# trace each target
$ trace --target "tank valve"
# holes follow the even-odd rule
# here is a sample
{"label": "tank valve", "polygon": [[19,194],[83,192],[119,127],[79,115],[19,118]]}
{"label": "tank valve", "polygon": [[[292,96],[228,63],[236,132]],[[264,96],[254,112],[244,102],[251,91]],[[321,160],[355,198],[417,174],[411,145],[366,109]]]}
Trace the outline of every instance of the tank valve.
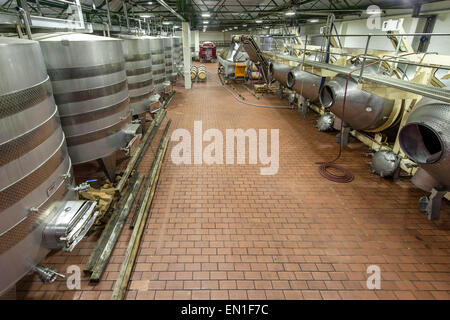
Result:
{"label": "tank valve", "polygon": [[119,151],[124,151],[126,156],[128,156],[130,152],[130,148],[128,147],[123,147],[119,149],[121,150]]}
{"label": "tank valve", "polygon": [[37,273],[41,281],[45,283],[45,282],[49,282],[51,283],[55,281],[57,277],[64,278],[65,278],[65,275],[58,273],[54,270],[50,268],[42,266],[36,266],[33,270],[34,273]]}
{"label": "tank valve", "polygon": [[141,124],[141,123],[144,118],[145,117],[137,117],[137,118],[132,120],[131,123],[136,124]]}
{"label": "tank valve", "polygon": [[72,177],[71,173],[66,173],[62,175],[62,177],[64,180],[68,180]]}
{"label": "tank valve", "polygon": [[90,183],[98,181],[97,179],[90,179],[92,180],[88,180],[82,183],[77,186],[72,188],[73,191],[81,192],[86,191],[90,188]]}

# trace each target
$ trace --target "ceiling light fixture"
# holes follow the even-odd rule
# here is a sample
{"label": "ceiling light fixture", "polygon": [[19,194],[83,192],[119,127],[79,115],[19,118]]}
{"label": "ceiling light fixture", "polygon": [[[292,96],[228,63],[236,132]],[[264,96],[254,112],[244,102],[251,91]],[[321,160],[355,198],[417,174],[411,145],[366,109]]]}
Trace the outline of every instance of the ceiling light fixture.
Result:
{"label": "ceiling light fixture", "polygon": [[260,20],[255,20],[256,23],[262,23],[264,21]]}
{"label": "ceiling light fixture", "polygon": [[171,23],[173,22],[168,21],[163,21],[162,24],[167,25],[173,24]]}
{"label": "ceiling light fixture", "polygon": [[211,16],[210,13],[202,13],[202,17],[210,17]]}
{"label": "ceiling light fixture", "polygon": [[287,16],[292,16],[296,14],[294,11],[289,11],[284,14]]}
{"label": "ceiling light fixture", "polygon": [[147,2],[148,5],[152,5],[154,3],[152,2]]}
{"label": "ceiling light fixture", "polygon": [[309,19],[308,22],[313,23],[319,22],[319,19]]}
{"label": "ceiling light fixture", "polygon": [[209,24],[209,21],[205,20],[204,22],[203,20],[203,24]]}

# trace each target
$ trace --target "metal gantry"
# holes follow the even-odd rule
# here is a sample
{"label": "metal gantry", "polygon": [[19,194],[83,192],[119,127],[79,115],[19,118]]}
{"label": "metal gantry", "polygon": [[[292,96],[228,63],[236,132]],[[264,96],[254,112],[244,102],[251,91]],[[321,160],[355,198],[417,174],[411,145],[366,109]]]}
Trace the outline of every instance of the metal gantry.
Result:
{"label": "metal gantry", "polygon": [[[192,29],[203,29],[206,24],[209,30],[237,29],[242,30],[243,25],[246,31],[264,26],[269,27],[277,27],[296,26],[314,21],[324,24],[329,14],[333,13],[338,20],[344,17],[358,17],[365,12],[369,6],[375,3],[370,0],[226,0],[211,1],[207,0],[104,0],[96,6],[93,0],[73,0],[0,0],[0,14],[11,14],[17,16],[16,7],[24,8],[29,19],[32,16],[60,19],[73,19],[73,9],[77,6],[81,8],[83,13],[83,21],[90,23],[94,22],[102,25],[106,23],[112,31],[123,28],[132,29],[140,27],[146,18],[145,24],[155,25],[155,30],[160,29],[159,23],[163,21],[168,25],[180,25],[181,21],[189,22]],[[382,2],[383,9],[405,9],[407,4],[409,8],[416,3],[422,3],[432,1],[415,0],[407,1],[386,0]],[[285,14],[290,11],[290,15]]]}

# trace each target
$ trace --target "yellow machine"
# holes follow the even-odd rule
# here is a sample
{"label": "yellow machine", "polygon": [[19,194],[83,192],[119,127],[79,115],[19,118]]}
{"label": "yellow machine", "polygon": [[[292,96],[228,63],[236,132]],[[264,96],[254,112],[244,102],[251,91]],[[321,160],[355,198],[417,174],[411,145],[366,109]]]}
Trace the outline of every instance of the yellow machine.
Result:
{"label": "yellow machine", "polygon": [[235,63],[235,79],[242,78],[242,80],[245,76],[246,70],[246,63]]}

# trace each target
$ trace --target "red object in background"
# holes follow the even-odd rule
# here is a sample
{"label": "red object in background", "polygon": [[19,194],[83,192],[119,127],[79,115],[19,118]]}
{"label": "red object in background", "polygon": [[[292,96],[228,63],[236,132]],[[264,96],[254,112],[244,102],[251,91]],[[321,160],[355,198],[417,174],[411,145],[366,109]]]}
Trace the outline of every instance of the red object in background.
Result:
{"label": "red object in background", "polygon": [[213,42],[203,42],[200,47],[199,58],[202,62],[208,61],[210,62],[217,59],[216,52],[216,47]]}

